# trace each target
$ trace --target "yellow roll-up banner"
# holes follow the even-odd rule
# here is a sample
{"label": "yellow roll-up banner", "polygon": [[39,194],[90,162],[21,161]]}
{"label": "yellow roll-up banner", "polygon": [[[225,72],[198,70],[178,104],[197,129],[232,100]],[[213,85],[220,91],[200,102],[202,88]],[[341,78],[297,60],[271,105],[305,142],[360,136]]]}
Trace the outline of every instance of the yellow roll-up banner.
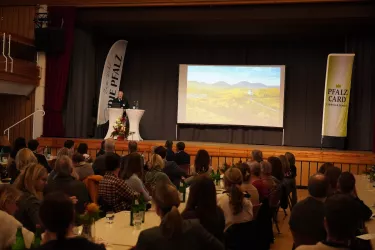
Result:
{"label": "yellow roll-up banner", "polygon": [[325,88],[323,112],[322,131],[322,136],[345,137],[347,136],[347,124],[349,104],[352,73],[354,58],[355,54],[329,54],[327,61]]}

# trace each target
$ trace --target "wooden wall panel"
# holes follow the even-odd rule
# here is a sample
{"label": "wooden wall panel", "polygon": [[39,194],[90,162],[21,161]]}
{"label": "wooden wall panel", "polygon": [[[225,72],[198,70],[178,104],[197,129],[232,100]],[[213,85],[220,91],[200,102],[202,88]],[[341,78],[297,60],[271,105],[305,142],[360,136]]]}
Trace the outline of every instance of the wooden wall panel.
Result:
{"label": "wooden wall panel", "polygon": [[29,43],[33,43],[34,37],[34,24],[33,20],[35,15],[35,10],[36,10],[35,6],[5,6],[0,8],[0,33],[4,32],[12,34],[12,39],[29,44]]}
{"label": "wooden wall panel", "polygon": [[[33,91],[28,97],[22,96],[10,95],[0,94],[0,133],[2,134],[5,129],[22,119],[33,112],[34,112],[35,92]],[[12,143],[16,137],[25,137],[27,140],[32,139],[33,123],[32,117],[27,120],[11,129],[10,132],[10,142]]]}

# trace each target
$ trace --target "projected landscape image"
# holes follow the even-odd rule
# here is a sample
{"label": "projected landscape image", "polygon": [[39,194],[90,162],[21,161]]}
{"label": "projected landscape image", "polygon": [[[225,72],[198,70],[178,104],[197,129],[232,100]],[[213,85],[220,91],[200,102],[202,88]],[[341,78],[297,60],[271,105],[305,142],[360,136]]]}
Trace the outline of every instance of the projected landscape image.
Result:
{"label": "projected landscape image", "polygon": [[282,115],[280,96],[280,85],[281,71],[280,67],[248,67],[226,66],[193,66],[189,65],[187,77],[186,118],[187,123],[216,124],[232,124],[262,126],[272,126],[277,127],[282,126],[280,119]]}

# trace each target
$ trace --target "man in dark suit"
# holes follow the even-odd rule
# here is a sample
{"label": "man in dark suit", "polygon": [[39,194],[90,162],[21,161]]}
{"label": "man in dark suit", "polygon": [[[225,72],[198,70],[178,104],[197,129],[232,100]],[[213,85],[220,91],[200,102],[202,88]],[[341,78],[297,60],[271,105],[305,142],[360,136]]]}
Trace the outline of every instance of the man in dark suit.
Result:
{"label": "man in dark suit", "polygon": [[107,171],[106,169],[105,162],[106,157],[108,153],[115,153],[115,140],[111,139],[107,139],[106,141],[105,139],[104,148],[105,154],[98,156],[93,163],[93,165],[92,165],[95,175],[99,175],[104,176]]}
{"label": "man in dark suit", "polygon": [[167,151],[166,156],[166,160],[169,161],[174,161],[175,159],[174,160],[175,156],[175,152],[174,154],[172,147],[173,147],[173,141],[169,140],[167,140],[165,144],[165,147]]}
{"label": "man in dark suit", "polygon": [[179,142],[176,144],[177,152],[175,154],[175,161],[179,166],[184,165],[190,165],[190,155],[188,154],[184,151],[185,147],[185,144],[183,142]]}
{"label": "man in dark suit", "polygon": [[123,97],[123,92],[121,91],[118,92],[118,97],[114,99],[113,100],[112,102],[107,105],[110,107],[112,107],[116,105],[119,108],[123,108],[124,110],[129,108],[129,104],[127,100]]}
{"label": "man in dark suit", "polygon": [[30,140],[28,143],[28,147],[34,154],[37,159],[39,164],[45,167],[48,172],[49,173],[50,173],[52,169],[51,168],[49,165],[45,156],[41,154],[37,153],[37,149],[39,145],[39,142],[36,140]]}

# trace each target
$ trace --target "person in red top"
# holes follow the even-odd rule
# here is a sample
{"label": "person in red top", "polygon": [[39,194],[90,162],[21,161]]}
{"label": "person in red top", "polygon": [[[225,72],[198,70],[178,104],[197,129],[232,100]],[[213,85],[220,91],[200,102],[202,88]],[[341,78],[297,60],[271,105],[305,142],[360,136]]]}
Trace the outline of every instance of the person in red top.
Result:
{"label": "person in red top", "polygon": [[267,191],[266,186],[265,186],[261,177],[261,166],[258,162],[258,164],[256,164],[252,162],[250,165],[251,175],[251,184],[257,188],[259,195],[259,202],[263,202],[261,201],[266,197],[267,193]]}

